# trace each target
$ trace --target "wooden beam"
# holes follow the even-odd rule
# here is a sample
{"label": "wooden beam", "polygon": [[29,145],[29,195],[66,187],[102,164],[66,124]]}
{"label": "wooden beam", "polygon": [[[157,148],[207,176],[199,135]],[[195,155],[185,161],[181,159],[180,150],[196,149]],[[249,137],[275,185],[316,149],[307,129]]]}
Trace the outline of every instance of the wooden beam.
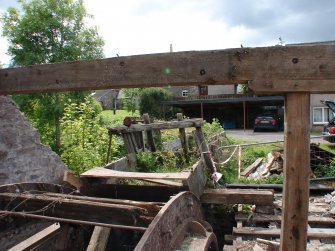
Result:
{"label": "wooden beam", "polygon": [[241,176],[248,176],[256,169],[262,164],[263,158],[258,158],[257,160],[243,171],[241,172]]}
{"label": "wooden beam", "polygon": [[[318,90],[319,83],[317,80],[335,80],[335,63],[333,59],[335,51],[335,45],[327,45],[317,44],[309,46],[278,46],[258,48],[243,48],[207,51],[195,51],[132,56],[93,60],[72,62],[44,65],[38,65],[20,68],[0,69],[0,94],[4,95],[20,93],[48,92],[57,91],[84,90],[110,89],[159,86],[213,85],[245,83],[251,80],[259,80],[265,82],[279,80],[301,80],[310,82],[303,91]],[[320,88],[329,92],[335,92],[335,85],[330,81],[326,81]],[[286,91],[302,91],[298,88],[294,88],[294,82],[283,90]]]}
{"label": "wooden beam", "polygon": [[[153,136],[153,131],[151,130],[147,130],[146,132],[147,136],[147,140],[148,146],[152,152],[155,152],[156,150],[156,148]],[[145,124],[150,124],[150,118],[148,113],[144,113],[146,114],[142,114],[144,115],[142,116]]]}
{"label": "wooden beam", "polygon": [[281,247],[281,251],[290,250],[294,250],[299,251],[306,250],[307,240],[307,224],[309,193],[309,180],[311,172],[310,165],[310,136],[309,132],[310,110],[310,93],[291,93],[286,95],[285,110],[285,148],[284,179],[283,214],[282,218]]}
{"label": "wooden beam", "polygon": [[144,131],[158,130],[171,129],[185,128],[192,127],[200,127],[205,124],[204,123],[203,119],[198,118],[194,119],[186,119],[182,121],[157,122],[156,123],[146,124],[133,124],[129,127],[125,126],[119,126],[111,128],[108,129],[111,131],[121,133],[126,133]]}
{"label": "wooden beam", "polygon": [[27,239],[16,245],[8,250],[9,251],[24,251],[33,250],[40,245],[54,237],[59,234],[59,233],[61,229],[59,223],[55,223],[39,232]]}
{"label": "wooden beam", "polygon": [[[300,79],[295,80],[291,79],[285,80],[280,79],[272,80],[262,80],[250,81],[248,85],[253,92],[259,94],[269,94],[292,93],[304,92],[317,93],[321,93],[319,94],[325,93],[329,94],[330,93],[335,93],[335,79],[332,78],[330,79],[302,80]],[[306,71],[308,70],[306,67]]]}
{"label": "wooden beam", "polygon": [[[189,163],[188,148],[188,142],[186,134],[185,128],[179,128],[179,136],[181,144],[185,158],[187,162],[188,163]],[[183,114],[181,113],[177,113],[177,119],[178,121],[182,121],[183,119]]]}
{"label": "wooden beam", "polygon": [[129,179],[171,179],[186,180],[190,176],[190,172],[168,173],[153,173],[131,172],[124,172],[112,170],[100,167],[98,167],[89,170],[81,174],[81,177],[88,178],[88,177],[95,178],[108,178]]}
{"label": "wooden beam", "polygon": [[125,171],[129,170],[129,161],[127,157],[123,157],[123,158],[117,160],[113,162],[109,163],[105,166],[104,167],[104,168],[114,170],[121,171]]}
{"label": "wooden beam", "polygon": [[[275,222],[280,223],[281,221],[281,216],[277,215],[257,214],[253,214],[251,221],[257,223],[264,223]],[[312,216],[308,216],[308,224],[327,225],[335,225],[335,219],[331,218],[332,217]],[[235,214],[235,220],[238,221],[247,222],[249,218],[249,216],[241,214],[237,214],[236,216]]]}
{"label": "wooden beam", "polygon": [[205,189],[207,178],[204,171],[205,167],[204,162],[200,160],[192,166],[191,173],[188,179],[183,181],[184,186],[188,187],[188,190],[192,192],[194,194],[199,198],[203,193]]}
{"label": "wooden beam", "polygon": [[96,226],[93,232],[88,246],[86,250],[87,251],[104,251],[106,247],[108,242],[109,236],[111,229],[109,228],[104,227]]}
{"label": "wooden beam", "polygon": [[[239,236],[244,235],[249,236],[251,235],[257,237],[272,237],[279,238],[281,229],[275,229],[250,227],[236,228],[234,226],[233,231],[233,235],[237,235]],[[335,237],[335,229],[329,228],[309,228],[307,233],[306,231],[306,237],[308,237],[308,239],[334,239]]]}
{"label": "wooden beam", "polygon": [[[125,205],[102,202],[78,200],[71,198],[57,197],[51,197],[43,195],[33,194],[2,193],[1,193],[0,196],[0,202],[10,206],[4,210],[11,211],[14,207],[17,212],[22,211],[45,215],[77,220],[85,220],[93,222],[99,222],[115,224],[122,224],[131,226],[138,224],[142,224],[140,216],[148,215],[148,211],[144,208],[136,206]],[[11,204],[7,204],[10,200]]]}
{"label": "wooden beam", "polygon": [[273,191],[269,190],[258,190],[236,189],[206,189],[201,197],[201,203],[218,204],[244,204],[267,205],[272,205],[274,200],[274,195]]}

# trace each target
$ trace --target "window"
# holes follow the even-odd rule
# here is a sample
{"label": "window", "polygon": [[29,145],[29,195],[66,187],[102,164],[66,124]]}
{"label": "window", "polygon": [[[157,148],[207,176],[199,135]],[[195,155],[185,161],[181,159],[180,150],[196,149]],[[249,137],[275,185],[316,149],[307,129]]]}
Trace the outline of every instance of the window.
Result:
{"label": "window", "polygon": [[182,97],[188,97],[188,92],[190,91],[186,90],[182,90]]}
{"label": "window", "polygon": [[208,95],[208,86],[199,86],[199,95]]}
{"label": "window", "polygon": [[313,107],[313,124],[317,124],[321,125],[326,123],[327,122],[333,117],[332,112],[328,109],[330,108],[324,107]]}

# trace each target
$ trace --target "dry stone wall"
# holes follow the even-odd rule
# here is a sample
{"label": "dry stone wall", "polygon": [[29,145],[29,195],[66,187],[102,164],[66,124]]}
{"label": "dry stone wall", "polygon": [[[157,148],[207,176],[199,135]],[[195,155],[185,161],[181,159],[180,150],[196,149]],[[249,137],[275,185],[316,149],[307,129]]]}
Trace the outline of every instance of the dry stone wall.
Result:
{"label": "dry stone wall", "polygon": [[32,126],[22,112],[20,112],[16,105],[10,97],[6,96],[0,96],[0,185],[12,183],[25,182],[36,182],[57,183],[61,183],[64,172],[67,168],[58,155],[51,150],[50,147],[41,144],[38,132]]}

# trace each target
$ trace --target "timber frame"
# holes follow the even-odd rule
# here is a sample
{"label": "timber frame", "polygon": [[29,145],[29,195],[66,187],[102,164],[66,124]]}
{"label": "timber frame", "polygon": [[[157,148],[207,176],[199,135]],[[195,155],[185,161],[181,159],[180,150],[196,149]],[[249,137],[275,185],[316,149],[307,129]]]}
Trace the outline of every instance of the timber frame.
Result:
{"label": "timber frame", "polygon": [[255,94],[273,94],[282,93],[286,94],[285,107],[285,167],[283,213],[281,235],[281,250],[306,250],[307,234],[307,217],[308,207],[310,166],[309,162],[309,121],[310,93],[335,93],[335,45],[326,45],[316,44],[303,46],[281,46],[258,48],[244,48],[209,51],[195,51],[132,56],[44,65],[40,65],[18,68],[0,69],[0,95],[7,95],[21,93],[54,92],[81,90],[91,90],[117,88],[188,85],[214,85],[248,83]]}

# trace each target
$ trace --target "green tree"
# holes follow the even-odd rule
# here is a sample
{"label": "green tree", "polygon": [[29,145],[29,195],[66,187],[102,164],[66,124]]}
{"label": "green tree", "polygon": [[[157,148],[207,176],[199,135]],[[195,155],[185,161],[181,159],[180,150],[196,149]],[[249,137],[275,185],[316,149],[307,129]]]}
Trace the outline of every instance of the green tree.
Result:
{"label": "green tree", "polygon": [[129,89],[122,89],[122,90],[124,94],[123,104],[127,111],[132,113],[132,116],[138,108],[138,101],[140,93],[141,92],[139,88],[131,88]]}
{"label": "green tree", "polygon": [[162,101],[166,101],[170,99],[172,95],[170,92],[162,88],[146,88],[141,91],[140,96],[139,106],[140,114],[148,113],[152,118],[164,118],[171,115],[171,108],[165,107],[161,104]]}
{"label": "green tree", "polygon": [[[22,7],[22,13],[17,9],[10,7],[7,12],[0,17],[3,24],[3,36],[7,37],[9,44],[8,52],[12,57],[12,66],[25,66],[29,65],[99,58],[103,57],[103,47],[104,43],[102,39],[98,34],[96,27],[85,27],[85,19],[91,17],[86,11],[82,0],[32,0],[28,2],[23,0],[19,0]],[[18,95],[14,97],[21,110],[27,114],[33,124],[39,130],[43,142],[50,145],[55,151],[60,152],[60,119],[64,111],[65,103],[69,98],[75,103],[79,104],[87,94],[82,92],[70,92],[66,93],[22,95]]]}

